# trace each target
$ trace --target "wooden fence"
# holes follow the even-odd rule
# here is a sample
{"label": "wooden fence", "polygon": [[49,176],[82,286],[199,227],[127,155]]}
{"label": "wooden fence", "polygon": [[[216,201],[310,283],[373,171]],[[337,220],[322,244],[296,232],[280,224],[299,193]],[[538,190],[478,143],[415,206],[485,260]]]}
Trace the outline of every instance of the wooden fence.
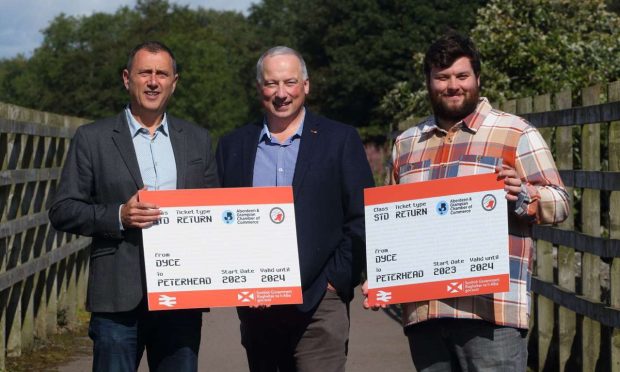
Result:
{"label": "wooden fence", "polygon": [[0,370],[5,370],[6,356],[18,356],[32,349],[37,339],[45,339],[48,335],[56,333],[60,327],[70,326],[75,322],[78,310],[83,308],[85,300],[89,239],[54,231],[48,222],[47,209],[58,183],[61,168],[73,133],[84,120],[35,111],[16,106],[0,103],[0,327],[3,336],[0,340]]}
{"label": "wooden fence", "polygon": [[529,364],[532,369],[540,371],[620,371],[620,140],[620,80],[606,86],[598,85],[580,91],[581,107],[573,107],[571,91],[509,101],[501,105],[501,109],[524,117],[538,128],[552,149],[563,180],[571,196],[572,214],[561,226],[534,226],[534,236],[537,240],[535,272],[532,283],[534,313],[529,343],[530,359]]}

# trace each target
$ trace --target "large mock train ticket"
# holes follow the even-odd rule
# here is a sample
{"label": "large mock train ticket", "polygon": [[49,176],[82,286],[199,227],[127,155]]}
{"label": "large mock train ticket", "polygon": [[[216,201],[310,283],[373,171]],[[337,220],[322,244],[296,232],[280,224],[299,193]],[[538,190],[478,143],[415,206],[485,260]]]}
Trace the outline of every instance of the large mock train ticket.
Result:
{"label": "large mock train ticket", "polygon": [[262,187],[255,188],[197,189],[187,190],[143,191],[139,192],[139,201],[158,204],[162,216],[156,225],[143,230],[144,258],[149,310],[163,310],[236,306],[248,306],[302,303],[302,296],[292,187]]}
{"label": "large mock train ticket", "polygon": [[365,189],[365,215],[367,248],[368,300],[371,305],[390,304],[503,292],[509,291],[509,261],[507,207],[503,182],[494,174],[477,175]]}

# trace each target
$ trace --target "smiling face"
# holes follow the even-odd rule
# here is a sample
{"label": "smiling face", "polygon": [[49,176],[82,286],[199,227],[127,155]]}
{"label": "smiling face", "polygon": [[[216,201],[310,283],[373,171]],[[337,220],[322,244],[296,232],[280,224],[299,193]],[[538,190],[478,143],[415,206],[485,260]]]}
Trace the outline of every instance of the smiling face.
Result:
{"label": "smiling face", "polygon": [[479,97],[479,78],[475,74],[470,61],[469,57],[460,57],[452,65],[444,69],[435,67],[431,69],[427,84],[432,107],[434,114],[437,119],[439,125],[444,129],[448,129],[474,111],[478,103]]}
{"label": "smiling face", "polygon": [[294,54],[281,54],[283,55],[266,56],[263,61],[263,65],[262,82],[259,82],[257,87],[261,98],[261,103],[266,113],[269,123],[278,123],[285,126],[289,125],[295,121],[300,115],[305,101],[305,97],[309,92],[309,80],[303,78],[302,69],[299,59]]}
{"label": "smiling face", "polygon": [[133,58],[133,62],[130,71],[126,69],[123,72],[123,78],[124,84],[130,95],[131,112],[138,121],[147,126],[159,124],[164,113],[169,99],[175,89],[178,76],[174,71],[172,58],[166,51],[150,52],[146,49],[142,49],[137,52]]}

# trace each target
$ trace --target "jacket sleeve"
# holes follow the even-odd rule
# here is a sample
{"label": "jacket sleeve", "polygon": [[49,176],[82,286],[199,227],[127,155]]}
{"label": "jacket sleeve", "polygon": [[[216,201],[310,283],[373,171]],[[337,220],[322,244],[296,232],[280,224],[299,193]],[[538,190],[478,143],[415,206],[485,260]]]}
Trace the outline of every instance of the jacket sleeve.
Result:
{"label": "jacket sleeve", "polygon": [[58,230],[81,235],[94,237],[115,238],[119,239],[123,236],[120,229],[119,212],[120,203],[99,204],[94,201],[95,170],[93,165],[92,146],[87,135],[81,126],[76,132],[71,142],[54,199],[49,210],[49,218],[53,227]]}
{"label": "jacket sleeve", "polygon": [[[343,237],[333,256],[328,260],[327,272],[328,280],[339,292],[347,293],[360,282],[361,273],[365,266],[366,257],[365,246],[364,188],[374,187],[374,180],[361,139],[352,127],[345,138],[341,160],[341,193],[344,222],[342,227]],[[350,272],[344,272],[345,268],[349,268]]]}

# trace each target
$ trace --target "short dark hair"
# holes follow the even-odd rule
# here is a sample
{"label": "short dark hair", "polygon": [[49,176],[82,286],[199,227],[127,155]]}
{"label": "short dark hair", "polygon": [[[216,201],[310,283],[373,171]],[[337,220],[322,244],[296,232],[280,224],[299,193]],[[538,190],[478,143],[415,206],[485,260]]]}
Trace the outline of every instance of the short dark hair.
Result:
{"label": "short dark hair", "polygon": [[433,43],[427,50],[424,60],[424,70],[427,80],[430,78],[430,72],[433,67],[445,69],[449,67],[458,59],[462,57],[469,57],[475,76],[479,78],[481,69],[480,55],[475,45],[471,39],[454,31],[449,31]]}
{"label": "short dark hair", "polygon": [[163,43],[158,41],[146,41],[134,47],[130,52],[128,56],[127,66],[126,67],[128,71],[131,71],[133,60],[135,56],[139,51],[144,49],[152,53],[157,53],[163,51],[169,54],[172,60],[173,70],[173,74],[177,72],[176,60],[170,48]]}

